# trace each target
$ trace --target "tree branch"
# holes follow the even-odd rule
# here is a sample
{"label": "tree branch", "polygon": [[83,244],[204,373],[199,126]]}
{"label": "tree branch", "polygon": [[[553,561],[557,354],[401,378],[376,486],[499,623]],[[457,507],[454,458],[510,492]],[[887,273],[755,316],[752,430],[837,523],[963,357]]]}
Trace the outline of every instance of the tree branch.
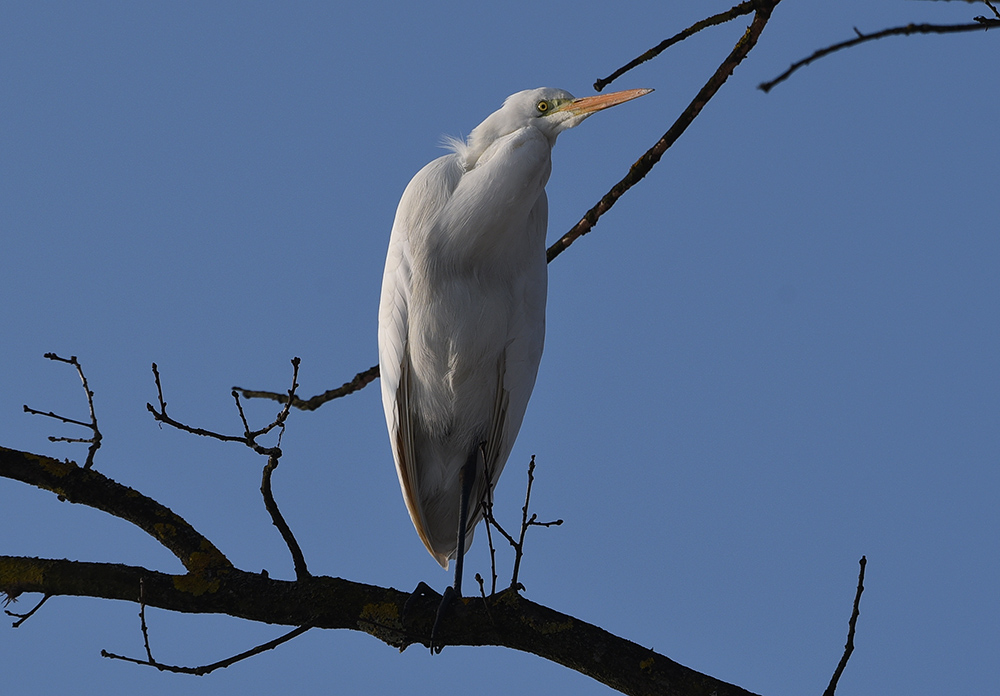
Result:
{"label": "tree branch", "polygon": [[291,554],[297,579],[301,580],[310,577],[308,569],[301,549],[278,507],[274,499],[271,487],[271,476],[279,461],[277,456],[271,455],[263,470],[261,491],[264,498],[265,506],[271,518],[273,524],[279,531]]}
{"label": "tree branch", "polygon": [[668,48],[688,38],[698,32],[709,27],[721,24],[754,11],[756,3],[752,0],[746,0],[727,11],[711,16],[696,23],[662,42],[634,59],[605,78],[598,79],[593,85],[595,90],[600,92],[609,84],[627,72],[654,58]]}
{"label": "tree branch", "polygon": [[[140,581],[147,606],[187,613],[218,613],[263,623],[333,629],[361,630],[400,650],[417,642],[428,647],[438,602],[434,597],[409,604],[406,627],[399,620],[410,593],[329,577],[313,577],[293,583],[235,569],[219,576],[217,586],[199,593],[186,589],[185,576],[171,575],[133,566],[5,556],[0,556],[0,590],[10,593],[39,592],[54,595],[84,596],[138,602]],[[668,658],[590,624],[527,600],[514,591],[509,590],[484,598],[466,598],[453,604],[434,640],[443,645],[500,646],[527,652],[563,665],[628,694],[716,694],[720,696],[752,696],[751,692],[682,666]]]}
{"label": "tree branch", "polygon": [[780,0],[755,0],[755,14],[751,24],[732,51],[660,140],[632,165],[627,175],[613,187],[599,202],[588,211],[580,221],[546,251],[549,263],[569,247],[575,240],[587,233],[595,226],[599,218],[611,208],[619,198],[646,175],[700,113],[709,100],[715,95],[735,69],[755,46],[775,7],[779,4]]}
{"label": "tree branch", "polygon": [[100,449],[102,442],[102,435],[99,429],[93,400],[94,394],[90,389],[81,365],[76,356],[71,356],[68,360],[50,352],[43,355],[47,359],[73,365],[76,369],[86,395],[90,416],[90,423],[84,422],[58,415],[51,411],[43,412],[24,405],[23,411],[30,414],[46,416],[69,424],[78,425],[89,429],[93,432],[90,438],[49,437],[49,441],[54,442],[83,443],[89,443],[88,454],[84,465],[84,469],[90,469],[93,465],[96,452]]}
{"label": "tree branch", "polygon": [[[346,396],[362,389],[379,377],[379,366],[376,365],[360,373],[340,387],[332,389],[304,400],[294,396],[291,401],[291,406],[303,410],[315,410],[329,401]],[[286,403],[288,399],[287,393],[279,393],[256,390],[250,390],[234,386],[233,390],[240,393],[244,398],[264,398]]]}
{"label": "tree branch", "polygon": [[40,455],[0,447],[0,476],[25,483],[54,493],[62,500],[85,505],[100,510],[136,525],[173,553],[190,572],[204,573],[232,568],[231,562],[206,538],[194,529],[188,522],[160,503],[91,469],[85,469],[70,461],[60,461]]}
{"label": "tree branch", "polygon": [[849,628],[845,650],[827,688],[822,696],[833,696],[840,678],[854,649],[854,639],[857,621],[860,613],[859,609],[861,597],[864,589],[864,579],[866,564],[866,557],[862,556],[859,563],[860,567],[857,590],[853,605],[852,615],[849,620]]}
{"label": "tree branch", "polygon": [[996,20],[978,16],[975,23],[954,25],[912,24],[890,28],[870,34],[863,34],[855,28],[856,37],[818,50],[809,56],[792,64],[787,70],[772,80],[760,84],[758,88],[766,93],[778,84],[786,80],[796,71],[823,57],[835,52],[864,43],[896,35],[929,34],[945,34],[984,30],[1000,27],[1000,15]]}

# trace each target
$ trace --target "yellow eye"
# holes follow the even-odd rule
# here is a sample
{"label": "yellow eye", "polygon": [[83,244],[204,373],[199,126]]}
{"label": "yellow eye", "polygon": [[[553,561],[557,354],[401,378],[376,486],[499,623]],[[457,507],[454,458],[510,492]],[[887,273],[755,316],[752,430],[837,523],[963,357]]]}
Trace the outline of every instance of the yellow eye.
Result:
{"label": "yellow eye", "polygon": [[545,113],[550,109],[550,104],[546,101],[540,101],[536,106],[537,111],[541,114]]}

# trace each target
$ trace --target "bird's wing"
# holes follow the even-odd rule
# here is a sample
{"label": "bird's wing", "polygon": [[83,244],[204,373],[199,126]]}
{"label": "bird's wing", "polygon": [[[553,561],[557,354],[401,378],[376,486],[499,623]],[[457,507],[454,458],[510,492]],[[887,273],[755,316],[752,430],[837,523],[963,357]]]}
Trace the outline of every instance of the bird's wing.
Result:
{"label": "bird's wing", "polygon": [[418,535],[439,563],[447,568],[448,560],[432,549],[427,537],[422,513],[417,496],[413,433],[409,400],[408,314],[411,291],[411,242],[426,234],[447,202],[462,176],[463,171],[456,155],[452,154],[434,160],[417,173],[406,188],[400,201],[393,226],[386,260],[380,301],[378,338],[381,391],[391,447],[404,500]]}

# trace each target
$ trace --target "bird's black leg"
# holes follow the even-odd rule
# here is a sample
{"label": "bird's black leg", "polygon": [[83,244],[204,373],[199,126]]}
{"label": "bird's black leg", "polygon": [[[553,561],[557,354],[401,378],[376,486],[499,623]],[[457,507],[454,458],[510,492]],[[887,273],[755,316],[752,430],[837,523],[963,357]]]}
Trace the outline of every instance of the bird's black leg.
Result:
{"label": "bird's black leg", "polygon": [[464,560],[471,494],[476,475],[477,464],[483,448],[477,447],[461,470],[459,475],[461,488],[460,501],[460,510],[457,543],[457,551],[455,572],[454,589],[456,596],[461,597],[461,589],[463,574]]}
{"label": "bird's black leg", "polygon": [[475,480],[478,465],[483,459],[483,447],[476,447],[470,455],[467,461],[460,471],[459,476],[461,489],[460,496],[459,522],[457,536],[457,548],[454,584],[445,590],[438,608],[431,634],[431,651],[440,653],[441,647],[435,645],[435,641],[441,620],[448,608],[456,598],[460,598],[464,564],[464,560],[471,494]]}

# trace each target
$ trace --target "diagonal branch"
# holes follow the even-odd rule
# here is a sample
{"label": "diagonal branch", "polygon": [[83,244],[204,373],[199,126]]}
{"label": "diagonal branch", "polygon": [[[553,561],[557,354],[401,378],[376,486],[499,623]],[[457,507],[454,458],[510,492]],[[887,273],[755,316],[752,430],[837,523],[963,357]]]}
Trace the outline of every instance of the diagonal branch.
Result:
{"label": "diagonal branch", "polygon": [[16,613],[5,609],[4,613],[18,620],[12,623],[12,628],[18,628],[41,608],[52,595],[46,594],[36,604],[34,607],[27,612],[23,614]]}
{"label": "diagonal branch", "polygon": [[146,532],[174,554],[189,571],[199,573],[211,570],[224,570],[232,567],[231,563],[212,543],[193,528],[188,522],[160,503],[91,469],[82,468],[75,463],[11,449],[0,447],[0,477],[16,480],[54,493],[62,500],[85,505],[102,511],[130,522]]}
{"label": "diagonal branch", "polygon": [[302,580],[310,576],[302,551],[274,499],[271,486],[271,476],[279,461],[278,457],[271,455],[263,470],[261,489],[266,508],[271,518],[273,524],[279,531],[291,554],[297,579]]}
{"label": "diagonal branch", "polygon": [[866,557],[862,556],[859,563],[860,567],[857,590],[853,606],[852,614],[849,620],[849,628],[845,650],[839,663],[823,696],[833,696],[840,678],[854,649],[854,640],[857,621],[860,613],[859,609],[861,597],[864,589],[864,579],[866,564]]}
{"label": "diagonal branch", "polygon": [[617,200],[648,173],[699,114],[710,99],[715,95],[735,69],[755,46],[774,9],[781,0],[755,0],[757,8],[751,25],[737,43],[732,51],[660,140],[632,165],[627,175],[620,181],[594,206],[584,216],[580,221],[546,251],[549,263],[569,247],[575,240],[587,233],[595,226],[599,218],[615,204]]}
{"label": "diagonal branch", "polygon": [[668,48],[688,38],[701,30],[730,21],[740,16],[748,14],[754,11],[755,2],[751,0],[746,0],[727,11],[711,16],[696,23],[662,42],[634,59],[605,78],[598,79],[594,84],[594,89],[600,93],[606,86],[627,72],[654,58]]}
{"label": "diagonal branch", "polygon": [[194,667],[188,667],[171,665],[156,661],[151,655],[144,660],[115,654],[105,650],[101,650],[101,656],[111,659],[115,659],[140,665],[151,666],[161,671],[202,676],[218,669],[228,667],[238,662],[275,648],[310,630],[313,626],[307,624],[294,629],[277,638],[225,659],[210,664]]}

